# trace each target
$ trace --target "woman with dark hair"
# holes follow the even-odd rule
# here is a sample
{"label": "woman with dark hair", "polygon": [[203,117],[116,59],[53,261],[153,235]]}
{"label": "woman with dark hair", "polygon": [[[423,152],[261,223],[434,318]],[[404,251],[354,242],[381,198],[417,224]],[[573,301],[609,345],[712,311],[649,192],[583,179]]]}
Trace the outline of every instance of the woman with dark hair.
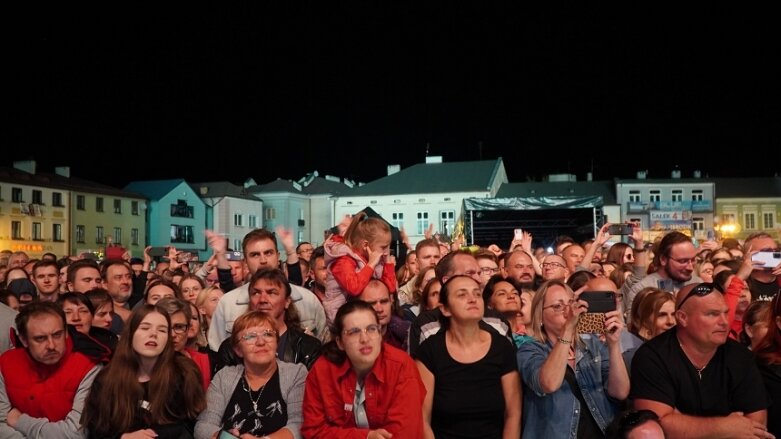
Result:
{"label": "woman with dark hair", "polygon": [[608,252],[606,257],[605,262],[613,263],[617,266],[620,266],[626,263],[630,264],[634,263],[634,252],[632,247],[625,243],[620,242],[613,244]]}
{"label": "woman with dark hair", "polygon": [[198,368],[190,359],[175,354],[171,337],[171,322],[165,309],[152,305],[144,304],[132,312],[121,336],[113,359],[98,375],[87,398],[81,420],[90,438],[114,438],[155,437],[159,439],[191,437],[196,417],[206,406]]}
{"label": "woman with dark hair", "polygon": [[367,303],[360,300],[353,300],[342,305],[337,312],[331,330],[331,341],[324,345],[322,354],[313,366],[307,378],[303,404],[304,420],[301,430],[304,438],[349,438],[387,439],[392,436],[398,438],[424,438],[422,408],[425,390],[414,362],[406,353],[382,342],[378,317],[373,308]]}
{"label": "woman with dark hair", "polygon": [[771,301],[771,312],[767,321],[768,327],[767,333],[757,345],[755,349],[757,364],[762,375],[768,394],[772,401],[767,414],[767,423],[768,431],[777,437],[781,437],[781,293]]}
{"label": "woman with dark hair", "polygon": [[757,346],[768,332],[770,318],[771,302],[763,301],[755,301],[750,304],[744,313],[742,322],[743,330],[739,336],[739,341],[751,349],[749,350],[755,351]]}
{"label": "woman with dark hair", "polygon": [[302,420],[302,402],[307,371],[305,365],[283,362],[276,355],[280,335],[274,319],[259,311],[251,311],[242,315],[234,321],[230,342],[236,354],[241,360],[239,364],[225,367],[216,374],[207,394],[208,407],[199,415],[195,430],[195,437],[201,439],[215,438],[218,432],[226,431],[236,437],[275,438],[299,438]]}
{"label": "woman with dark hair", "polygon": [[631,317],[628,327],[629,332],[630,332],[644,341],[647,341],[659,334],[671,328],[676,325],[675,314],[675,300],[674,296],[667,292],[654,287],[648,287],[640,291],[632,304],[630,313]]}
{"label": "woman with dark hair", "polygon": [[520,438],[521,416],[521,390],[515,355],[516,347],[497,332],[481,327],[484,310],[483,294],[477,281],[470,276],[456,275],[445,282],[440,293],[442,320],[442,329],[425,340],[417,350],[417,365],[426,390],[423,411],[427,438],[442,437],[481,438]]}
{"label": "woman with dark hair", "polygon": [[[517,346],[534,339],[527,333],[528,329],[525,324],[525,317],[523,313],[523,309],[524,301],[522,295],[523,288],[514,278],[503,278],[499,275],[495,275],[489,279],[483,291],[483,297],[486,308],[494,309],[502,314],[510,324],[512,331],[513,339]],[[527,302],[530,300],[527,295]]]}
{"label": "woman with dark hair", "polygon": [[111,358],[118,342],[118,337],[108,329],[100,327],[94,324],[95,309],[91,301],[84,294],[70,292],[61,295],[57,302],[63,309],[68,327],[69,333],[73,340],[74,351],[81,352],[97,362],[107,363]]}

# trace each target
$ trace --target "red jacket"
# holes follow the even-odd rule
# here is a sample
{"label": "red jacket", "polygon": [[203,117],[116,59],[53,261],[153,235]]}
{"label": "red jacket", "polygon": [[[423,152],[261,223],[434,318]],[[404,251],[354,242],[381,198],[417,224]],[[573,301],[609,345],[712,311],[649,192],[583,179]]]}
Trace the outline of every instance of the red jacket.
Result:
{"label": "red jacket", "polygon": [[415,439],[423,437],[422,405],[426,392],[415,363],[407,353],[384,343],[381,352],[364,381],[365,407],[370,429],[357,428],[352,408],[357,377],[351,366],[349,359],[339,366],[322,356],[315,362],[307,377],[304,395],[302,435],[306,438],[335,437],[349,439],[365,439],[370,430],[382,428],[393,434],[395,438]]}
{"label": "red jacket", "polygon": [[0,371],[5,381],[6,392],[11,406],[30,416],[40,418],[47,418],[51,423],[63,420],[71,410],[76,392],[84,377],[95,365],[93,361],[81,353],[71,351],[71,342],[69,338],[66,345],[66,351],[59,363],[51,366],[44,365],[32,359],[29,354],[27,349],[21,348],[12,349],[0,356]]}
{"label": "red jacket", "polygon": [[195,362],[199,369],[201,374],[201,378],[204,391],[207,391],[211,381],[211,369],[210,360],[208,355],[191,348],[185,348],[185,351],[189,354],[191,359]]}

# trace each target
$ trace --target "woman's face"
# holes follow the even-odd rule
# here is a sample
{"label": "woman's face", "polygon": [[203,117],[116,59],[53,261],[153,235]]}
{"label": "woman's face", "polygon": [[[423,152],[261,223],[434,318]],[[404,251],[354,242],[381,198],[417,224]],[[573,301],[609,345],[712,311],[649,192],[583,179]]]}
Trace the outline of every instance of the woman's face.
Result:
{"label": "woman's face", "polygon": [[430,286],[429,291],[427,298],[426,306],[428,310],[436,309],[440,304],[440,297],[439,299],[441,288],[441,283],[438,281],[434,281],[432,285]]}
{"label": "woman's face", "polygon": [[654,324],[655,322],[654,332],[652,337],[660,334],[670,329],[676,325],[675,312],[675,302],[671,300],[664,303],[656,314]]}
{"label": "woman's face", "polygon": [[191,312],[192,316],[190,322],[190,324],[187,335],[187,339],[190,340],[196,339],[201,330],[200,319],[200,312],[195,306],[191,304]]}
{"label": "woman's face", "polygon": [[624,263],[633,263],[634,261],[634,255],[633,250],[631,247],[627,247],[625,250],[622,261]]}
{"label": "woman's face", "polygon": [[435,278],[435,272],[432,268],[432,270],[426,270],[421,283],[421,290],[427,285],[430,280]]}
{"label": "woman's face", "polygon": [[182,312],[177,312],[170,316],[174,349],[175,351],[180,352],[186,347],[188,335],[188,323],[186,315]]}
{"label": "woman's face", "polygon": [[759,320],[753,324],[745,326],[746,333],[751,341],[751,345],[752,351],[756,346],[764,337],[768,331],[768,326],[767,321],[763,320]]}
{"label": "woman's face", "polygon": [[174,291],[169,287],[163,284],[159,284],[154,286],[148,290],[147,299],[146,303],[154,305],[162,299],[166,297],[175,297]]}
{"label": "woman's face", "polygon": [[492,294],[490,298],[489,305],[492,308],[502,313],[515,312],[519,312],[521,308],[521,300],[519,294],[520,294],[509,282],[501,281],[494,284]]}
{"label": "woman's face", "polygon": [[165,316],[157,312],[151,312],[145,316],[132,336],[132,346],[134,351],[141,357],[147,359],[155,359],[162,353],[168,341],[169,335],[169,327]]}
{"label": "woman's face", "polygon": [[94,326],[106,329],[110,329],[113,317],[113,302],[107,302],[100,307],[96,312],[92,322]]}
{"label": "woman's face", "polygon": [[406,264],[409,270],[412,275],[417,275],[419,271],[419,267],[417,261],[417,257],[415,253],[409,253],[406,260]]}
{"label": "woman's face", "polygon": [[224,293],[221,289],[212,289],[208,294],[204,302],[200,308],[200,311],[210,320],[218,304],[220,299],[223,297]]}
{"label": "woman's face", "polygon": [[355,370],[362,371],[369,370],[374,364],[381,351],[382,337],[380,333],[377,318],[375,313],[365,310],[357,310],[345,316],[343,320],[343,331],[336,339],[338,347],[345,352],[347,357]]}
{"label": "woman's face", "polygon": [[700,267],[699,273],[699,277],[705,282],[709,283],[713,282],[713,277],[714,267],[711,262],[703,262]]}
{"label": "woman's face", "polygon": [[542,302],[543,307],[542,314],[542,319],[543,325],[546,331],[554,331],[555,334],[560,334],[567,320],[571,317],[572,313],[571,305],[575,296],[559,285],[553,285],[548,289]]}
{"label": "woman's face", "polygon": [[84,334],[88,334],[92,325],[93,317],[86,305],[69,302],[64,302],[62,306],[66,317],[66,323],[74,326],[77,331]]}
{"label": "woman's face", "polygon": [[198,295],[202,289],[201,285],[196,279],[188,278],[181,283],[181,290],[183,295],[183,299],[191,303],[195,303]]}
{"label": "woman's face", "polygon": [[234,349],[237,355],[242,358],[245,365],[265,366],[276,360],[276,354],[278,346],[278,339],[276,334],[267,322],[264,322],[260,325],[249,327],[243,330],[239,334],[239,343]]}
{"label": "woman's face", "polygon": [[482,292],[478,283],[474,279],[465,277],[459,277],[450,281],[448,286],[447,305],[443,304],[442,309],[443,314],[452,320],[459,321],[476,321],[482,319],[484,312],[484,302],[482,299]]}
{"label": "woman's face", "polygon": [[528,292],[523,292],[520,297],[521,301],[521,308],[520,313],[522,317],[522,322],[525,326],[530,327],[532,314],[531,311],[531,305],[533,298],[532,294]]}

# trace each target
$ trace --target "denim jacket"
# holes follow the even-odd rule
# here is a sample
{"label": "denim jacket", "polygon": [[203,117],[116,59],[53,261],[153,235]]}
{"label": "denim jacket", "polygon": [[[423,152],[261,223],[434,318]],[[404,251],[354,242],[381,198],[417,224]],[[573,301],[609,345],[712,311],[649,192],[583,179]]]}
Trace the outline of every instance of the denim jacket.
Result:
{"label": "denim jacket", "polygon": [[[581,408],[580,403],[573,393],[567,379],[563,380],[561,387],[553,393],[546,394],[542,391],[539,376],[540,369],[553,348],[549,343],[531,342],[520,346],[517,353],[518,366],[523,380],[523,437],[538,438],[575,438],[577,434],[579,416]],[[609,350],[597,337],[582,337],[585,347],[579,345],[576,350],[576,359],[575,376],[587,405],[598,425],[603,432],[617,413],[616,401],[607,395],[607,388],[609,365]]]}

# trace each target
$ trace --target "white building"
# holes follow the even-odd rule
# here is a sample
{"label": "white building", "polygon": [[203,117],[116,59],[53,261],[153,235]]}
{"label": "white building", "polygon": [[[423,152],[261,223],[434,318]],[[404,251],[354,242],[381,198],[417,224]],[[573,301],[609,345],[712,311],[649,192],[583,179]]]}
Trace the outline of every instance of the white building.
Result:
{"label": "white building", "polygon": [[206,206],[207,220],[205,224],[217,233],[226,237],[229,247],[235,250],[241,250],[243,237],[251,230],[262,227],[263,201],[248,193],[244,187],[227,182],[206,182],[189,184],[200,197]]}

